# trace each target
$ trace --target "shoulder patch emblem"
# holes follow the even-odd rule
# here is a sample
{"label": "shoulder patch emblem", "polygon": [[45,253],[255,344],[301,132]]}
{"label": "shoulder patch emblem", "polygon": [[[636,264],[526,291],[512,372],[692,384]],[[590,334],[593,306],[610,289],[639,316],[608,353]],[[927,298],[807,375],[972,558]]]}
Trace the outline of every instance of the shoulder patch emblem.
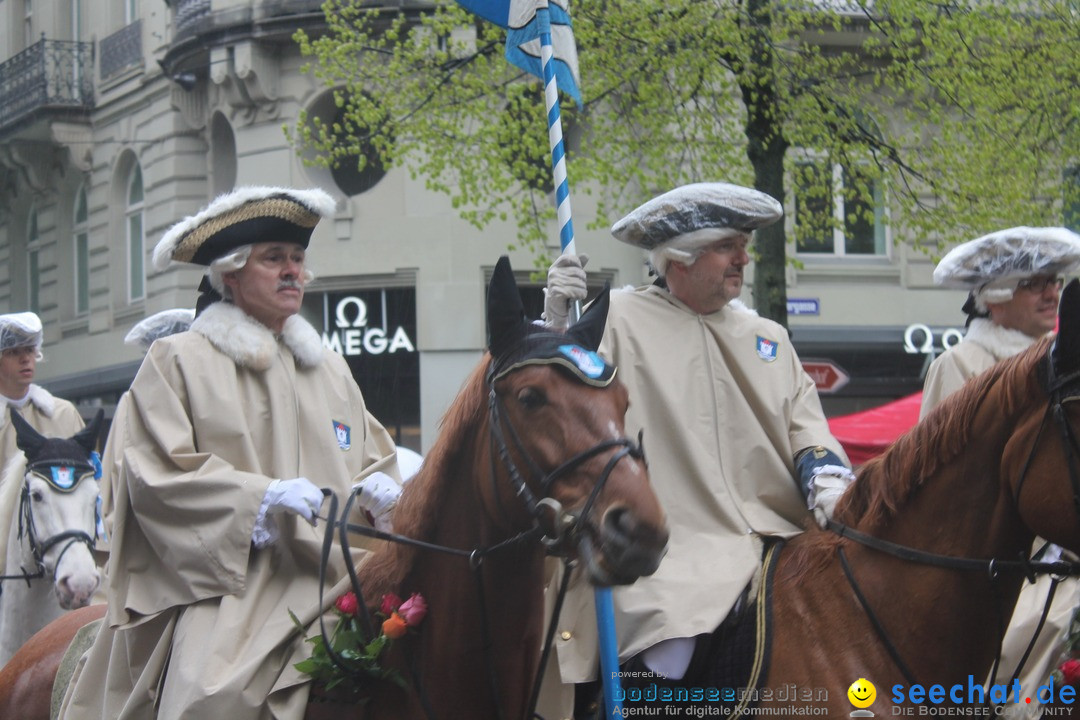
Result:
{"label": "shoulder patch emblem", "polygon": [[343,422],[334,420],[333,423],[334,430],[338,445],[343,450],[349,450],[351,446],[351,428]]}
{"label": "shoulder patch emblem", "polygon": [[760,336],[756,336],[756,350],[759,357],[766,362],[772,362],[776,360],[779,342]]}

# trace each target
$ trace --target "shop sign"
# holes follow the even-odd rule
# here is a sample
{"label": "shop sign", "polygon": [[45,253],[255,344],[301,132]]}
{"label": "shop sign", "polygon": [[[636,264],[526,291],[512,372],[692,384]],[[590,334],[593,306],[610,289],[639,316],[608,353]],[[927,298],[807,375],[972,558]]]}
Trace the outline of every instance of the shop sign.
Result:
{"label": "shop sign", "polygon": [[332,330],[323,332],[322,339],[324,346],[345,356],[393,354],[399,352],[415,353],[415,347],[404,326],[387,327],[384,319],[382,326],[370,326],[368,318],[368,305],[358,296],[345,296],[338,301],[335,308]]}

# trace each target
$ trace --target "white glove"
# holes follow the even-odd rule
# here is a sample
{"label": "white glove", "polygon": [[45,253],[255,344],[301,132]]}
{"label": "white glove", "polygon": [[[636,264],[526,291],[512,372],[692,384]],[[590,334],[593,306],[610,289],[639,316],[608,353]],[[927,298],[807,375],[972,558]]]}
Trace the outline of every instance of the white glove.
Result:
{"label": "white glove", "polygon": [[814,474],[811,480],[811,487],[807,500],[808,508],[812,510],[820,527],[824,528],[828,520],[832,518],[837,502],[841,496],[855,479],[854,473],[849,469],[840,465],[824,465],[814,469]]}
{"label": "white glove", "polygon": [[273,480],[267,488],[253,529],[252,540],[257,548],[267,547],[278,539],[278,530],[272,516],[287,511],[297,514],[315,526],[315,516],[321,506],[324,497],[322,491],[306,478],[301,477],[289,480]]}
{"label": "white glove", "polygon": [[570,307],[574,301],[584,301],[587,295],[587,281],[584,267],[590,258],[584,254],[565,254],[558,257],[548,270],[547,286],[544,290],[545,300],[543,318],[548,325],[555,329],[562,330],[568,328]]}
{"label": "white glove", "polygon": [[390,532],[392,528],[392,512],[401,493],[402,489],[401,485],[390,476],[382,472],[374,472],[353,486],[353,492],[359,491],[357,498],[359,505],[371,515],[373,525],[377,529],[384,532]]}

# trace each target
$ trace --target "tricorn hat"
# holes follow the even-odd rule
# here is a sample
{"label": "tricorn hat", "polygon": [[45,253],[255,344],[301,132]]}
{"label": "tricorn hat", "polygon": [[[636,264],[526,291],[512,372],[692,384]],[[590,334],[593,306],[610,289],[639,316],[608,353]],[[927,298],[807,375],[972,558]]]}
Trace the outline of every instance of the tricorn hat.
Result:
{"label": "tricorn hat", "polygon": [[257,242],[291,242],[307,247],[311,235],[320,218],[332,215],[335,209],[334,199],[321,189],[300,190],[280,187],[244,186],[218,197],[198,213],[179,222],[167,231],[153,251],[153,265],[163,271],[172,261],[206,265],[239,247]]}
{"label": "tricorn hat", "polygon": [[649,250],[680,236],[699,231],[731,229],[748,232],[771,224],[782,216],[783,208],[777,200],[767,194],[751,188],[726,183],[712,182],[685,185],[651,199],[631,212],[612,226],[611,231],[615,239]]}

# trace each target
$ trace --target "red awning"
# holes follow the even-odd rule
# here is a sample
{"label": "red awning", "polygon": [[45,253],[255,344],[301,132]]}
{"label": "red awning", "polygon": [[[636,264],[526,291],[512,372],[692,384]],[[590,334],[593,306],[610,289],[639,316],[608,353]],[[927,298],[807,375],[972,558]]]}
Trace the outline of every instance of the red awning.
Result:
{"label": "red awning", "polygon": [[881,453],[905,432],[918,422],[922,393],[918,392],[889,403],[864,411],[828,419],[831,432],[844,448],[853,465],[859,465]]}

